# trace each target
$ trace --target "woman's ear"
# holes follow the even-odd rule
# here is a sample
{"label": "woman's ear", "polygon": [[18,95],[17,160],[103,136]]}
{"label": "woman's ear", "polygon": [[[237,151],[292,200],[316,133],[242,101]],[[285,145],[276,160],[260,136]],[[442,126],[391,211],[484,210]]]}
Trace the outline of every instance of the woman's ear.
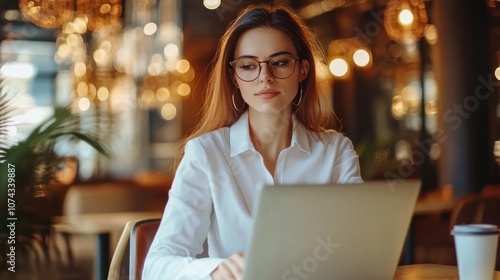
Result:
{"label": "woman's ear", "polygon": [[307,77],[309,70],[309,62],[305,59],[304,59],[300,61],[300,70],[299,81],[301,82]]}
{"label": "woman's ear", "polygon": [[232,80],[232,81],[236,89],[239,89],[239,86],[235,77],[233,75]]}
{"label": "woman's ear", "polygon": [[231,70],[231,80],[233,84],[235,87],[235,88],[239,89],[239,86],[237,82],[236,75],[233,70],[232,72]]}

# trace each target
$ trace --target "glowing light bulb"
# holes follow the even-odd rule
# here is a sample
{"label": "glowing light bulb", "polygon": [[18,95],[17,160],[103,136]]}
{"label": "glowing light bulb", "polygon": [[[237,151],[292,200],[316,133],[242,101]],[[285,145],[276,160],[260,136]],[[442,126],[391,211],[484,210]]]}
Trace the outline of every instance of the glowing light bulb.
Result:
{"label": "glowing light bulb", "polygon": [[407,26],[412,24],[414,20],[414,17],[411,11],[407,9],[403,9],[399,14],[398,21],[403,25]]}
{"label": "glowing light bulb", "polygon": [[342,77],[346,75],[349,69],[349,67],[345,59],[341,58],[335,58],[330,62],[329,67],[330,71],[334,76],[338,77]]}
{"label": "glowing light bulb", "polygon": [[353,59],[356,65],[362,67],[366,66],[369,64],[370,60],[370,55],[366,50],[362,49],[358,49],[353,55]]}
{"label": "glowing light bulb", "polygon": [[203,3],[205,7],[206,8],[210,10],[214,10],[218,8],[220,6],[221,2],[220,0],[204,0]]}
{"label": "glowing light bulb", "polygon": [[499,79],[500,81],[500,66],[498,66],[495,70],[494,74],[498,81]]}

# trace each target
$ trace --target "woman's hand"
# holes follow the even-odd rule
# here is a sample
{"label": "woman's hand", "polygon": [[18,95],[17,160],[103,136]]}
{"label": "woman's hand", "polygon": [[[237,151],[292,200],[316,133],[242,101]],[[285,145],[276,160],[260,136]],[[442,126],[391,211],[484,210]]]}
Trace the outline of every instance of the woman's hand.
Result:
{"label": "woman's hand", "polygon": [[244,254],[240,252],[241,253],[236,253],[231,256],[219,265],[211,274],[212,280],[243,280],[243,275],[244,263],[245,261]]}

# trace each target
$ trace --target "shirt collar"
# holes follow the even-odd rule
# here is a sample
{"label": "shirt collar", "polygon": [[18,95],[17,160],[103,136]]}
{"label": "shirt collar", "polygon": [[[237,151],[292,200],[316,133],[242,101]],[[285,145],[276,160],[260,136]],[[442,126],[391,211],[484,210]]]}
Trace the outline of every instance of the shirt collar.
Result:
{"label": "shirt collar", "polygon": [[[244,152],[248,150],[256,151],[254,146],[250,139],[248,117],[248,110],[230,127],[230,141],[231,157],[235,156]],[[297,147],[303,151],[309,154],[311,153],[311,141],[313,141],[311,134],[305,129],[301,123],[297,121],[294,115],[292,119],[293,128],[291,144],[291,147]]]}
{"label": "shirt collar", "polygon": [[235,156],[247,150],[251,150],[256,151],[250,139],[248,119],[248,110],[230,127],[230,141],[231,157]]}
{"label": "shirt collar", "polygon": [[311,134],[301,123],[297,121],[297,120],[294,114],[292,119],[293,125],[293,131],[291,143],[291,146],[296,146],[306,153],[311,154],[311,144],[313,140]]}

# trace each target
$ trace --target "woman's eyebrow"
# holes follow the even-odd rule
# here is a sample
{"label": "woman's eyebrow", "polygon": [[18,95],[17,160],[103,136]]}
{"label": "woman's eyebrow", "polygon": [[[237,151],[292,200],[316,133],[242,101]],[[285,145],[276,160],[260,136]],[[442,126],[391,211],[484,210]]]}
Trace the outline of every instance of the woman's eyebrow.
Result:
{"label": "woman's eyebrow", "polygon": [[[274,53],[269,56],[269,58],[271,58],[279,55],[286,54],[294,56],[293,54],[287,51],[281,51]],[[257,56],[249,55],[242,55],[238,57],[235,59],[246,58],[251,58],[255,59],[259,58]]]}

